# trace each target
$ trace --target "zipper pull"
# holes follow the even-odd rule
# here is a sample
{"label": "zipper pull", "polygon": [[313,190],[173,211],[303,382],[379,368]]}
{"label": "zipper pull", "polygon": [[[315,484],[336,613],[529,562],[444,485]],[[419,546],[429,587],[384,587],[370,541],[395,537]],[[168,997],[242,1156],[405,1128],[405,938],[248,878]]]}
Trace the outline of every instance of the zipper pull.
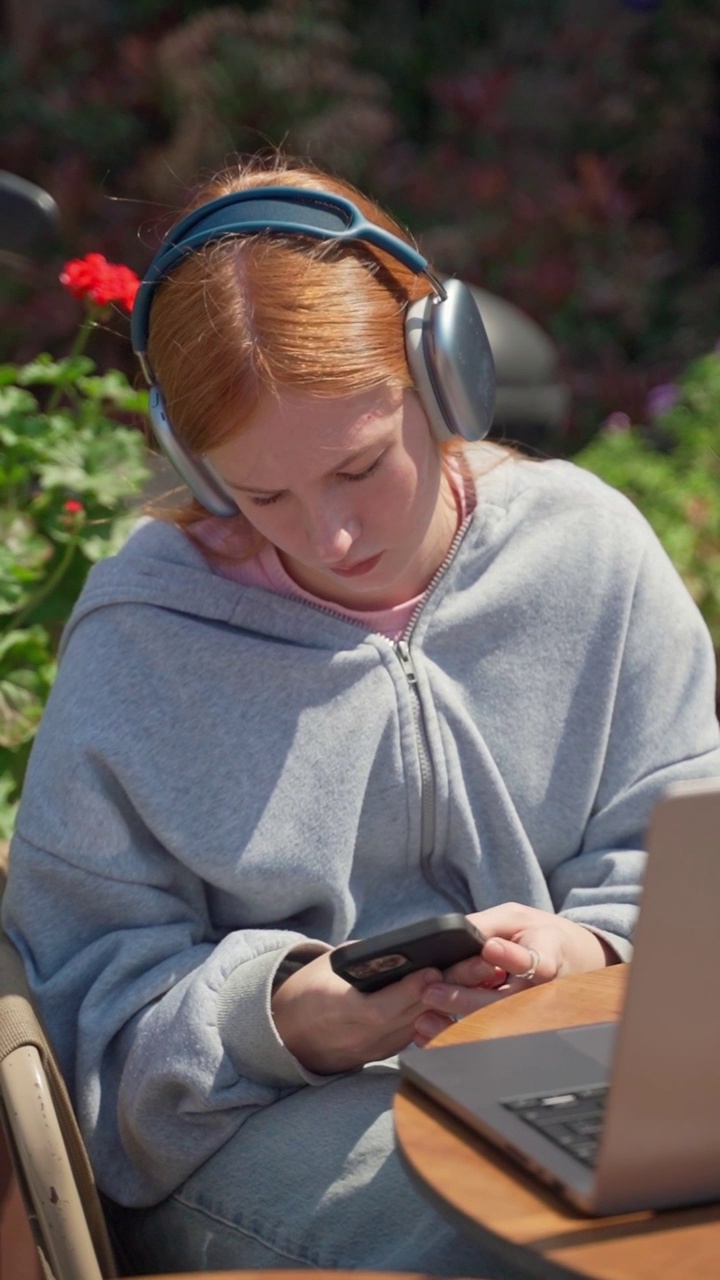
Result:
{"label": "zipper pull", "polygon": [[401,640],[396,642],[396,652],[407,680],[411,686],[417,686],[417,678],[409,648],[407,642]]}

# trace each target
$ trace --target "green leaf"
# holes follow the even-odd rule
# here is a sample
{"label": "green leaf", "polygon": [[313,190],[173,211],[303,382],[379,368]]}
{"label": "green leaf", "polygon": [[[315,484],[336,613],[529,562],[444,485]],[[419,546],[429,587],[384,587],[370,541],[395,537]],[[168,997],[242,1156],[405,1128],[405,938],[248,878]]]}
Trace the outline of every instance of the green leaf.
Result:
{"label": "green leaf", "polygon": [[0,614],[13,613],[23,605],[32,593],[32,588],[44,575],[46,567],[53,554],[52,544],[48,539],[39,534],[34,523],[26,514],[17,512],[0,512]]}
{"label": "green leaf", "polygon": [[33,626],[25,629],[12,631],[0,637],[0,747],[12,750],[31,739],[35,733],[44,709],[44,705],[55,675],[55,663],[50,652],[48,637],[43,627]]}
{"label": "green leaf", "polygon": [[131,385],[124,374],[117,370],[112,370],[102,375],[78,378],[77,387],[90,399],[96,401],[108,401],[127,412],[143,412],[147,409],[148,393],[144,389],[138,390]]}
{"label": "green leaf", "polygon": [[83,539],[82,546],[83,553],[91,562],[95,562],[106,557],[117,553],[138,524],[142,517],[140,511],[134,510],[125,513],[106,523],[104,527],[98,528],[95,535],[91,535]]}
{"label": "green leaf", "polygon": [[17,414],[27,412],[33,413],[37,408],[37,402],[32,393],[14,385],[0,386],[0,419],[9,418]]}
{"label": "green leaf", "polygon": [[0,752],[0,839],[6,841],[10,839],[14,828],[17,811],[19,805],[18,788],[15,778],[2,770],[4,752]]}
{"label": "green leaf", "polygon": [[83,376],[93,372],[95,364],[89,357],[82,355],[67,357],[56,362],[44,352],[33,361],[28,363],[18,371],[17,382],[21,386],[39,384],[53,386],[73,383]]}

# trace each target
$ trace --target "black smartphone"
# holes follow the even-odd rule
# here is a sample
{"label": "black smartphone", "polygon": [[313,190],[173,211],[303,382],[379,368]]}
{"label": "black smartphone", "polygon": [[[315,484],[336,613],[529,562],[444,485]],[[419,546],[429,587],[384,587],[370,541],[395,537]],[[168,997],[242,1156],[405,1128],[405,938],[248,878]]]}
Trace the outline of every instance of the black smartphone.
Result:
{"label": "black smartphone", "polygon": [[360,991],[371,992],[398,981],[410,973],[425,967],[434,967],[443,970],[462,960],[480,953],[487,939],[462,913],[450,913],[426,919],[411,925],[338,946],[330,955],[331,965],[335,973]]}

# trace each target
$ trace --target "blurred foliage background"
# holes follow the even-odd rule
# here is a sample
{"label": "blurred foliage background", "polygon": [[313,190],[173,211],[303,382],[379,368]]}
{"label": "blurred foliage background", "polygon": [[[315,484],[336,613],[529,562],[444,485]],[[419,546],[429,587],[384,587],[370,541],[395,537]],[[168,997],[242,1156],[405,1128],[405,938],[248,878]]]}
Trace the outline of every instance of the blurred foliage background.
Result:
{"label": "blurred foliage background", "polygon": [[[720,0],[298,0],[252,0],[215,6],[195,0],[67,0],[57,8],[42,0],[3,0],[0,66],[0,166],[45,186],[60,204],[67,255],[97,250],[140,271],[199,173],[213,171],[234,153],[281,145],[338,171],[370,190],[408,225],[436,264],[519,304],[555,338],[572,394],[573,411],[553,450],[572,454],[616,409],[641,419],[649,387],[672,380],[688,361],[713,347],[720,330],[720,221],[718,214]],[[5,272],[0,358],[29,359],[40,347],[58,351],[74,326],[69,299]],[[116,365],[129,362],[126,339],[107,334],[105,357]]]}

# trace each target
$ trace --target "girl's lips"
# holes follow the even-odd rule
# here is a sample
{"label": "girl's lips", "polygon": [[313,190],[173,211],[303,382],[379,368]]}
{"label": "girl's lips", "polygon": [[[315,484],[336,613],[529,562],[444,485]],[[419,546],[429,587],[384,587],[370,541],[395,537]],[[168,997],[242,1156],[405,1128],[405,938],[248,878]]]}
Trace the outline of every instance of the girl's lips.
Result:
{"label": "girl's lips", "polygon": [[346,568],[336,567],[331,570],[332,573],[343,577],[352,577],[361,576],[373,570],[381,558],[382,552],[376,555]]}

